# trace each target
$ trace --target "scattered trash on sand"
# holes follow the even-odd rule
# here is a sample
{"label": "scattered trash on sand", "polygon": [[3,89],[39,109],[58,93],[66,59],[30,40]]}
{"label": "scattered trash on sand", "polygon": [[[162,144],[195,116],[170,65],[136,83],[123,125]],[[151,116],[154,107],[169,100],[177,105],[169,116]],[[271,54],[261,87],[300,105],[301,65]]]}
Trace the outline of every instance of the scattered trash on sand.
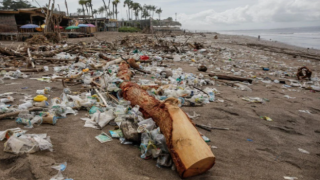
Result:
{"label": "scattered trash on sand", "polygon": [[[24,84],[17,88],[24,93],[18,95],[14,92],[0,93],[0,119],[14,119],[13,124],[18,127],[0,131],[0,140],[4,142],[4,152],[17,154],[28,153],[35,153],[39,151],[49,151],[53,153],[55,142],[50,139],[50,133],[36,134],[28,134],[32,129],[41,132],[41,128],[61,128],[69,116],[76,117],[84,127],[94,128],[89,130],[98,132],[91,138],[102,147],[117,143],[121,146],[138,146],[140,150],[140,157],[145,160],[154,159],[157,167],[175,169],[181,178],[187,178],[204,173],[213,167],[215,163],[215,157],[212,151],[218,147],[210,144],[216,140],[207,134],[217,130],[221,133],[230,133],[237,129],[231,126],[222,127],[218,124],[212,126],[210,121],[217,116],[207,116],[201,112],[212,110],[204,106],[212,103],[220,113],[241,117],[241,113],[233,112],[233,104],[240,104],[253,107],[266,106],[273,102],[274,96],[265,96],[258,93],[257,83],[265,89],[281,90],[281,99],[300,99],[300,96],[292,97],[286,94],[312,91],[315,93],[320,90],[319,81],[314,72],[304,66],[296,71],[297,67],[289,67],[274,60],[270,60],[266,55],[259,55],[253,51],[223,49],[213,44],[208,46],[205,42],[188,42],[185,36],[155,38],[150,36],[128,36],[116,39],[113,43],[100,40],[92,42],[49,44],[57,39],[56,34],[46,36],[39,35],[27,40],[28,45],[21,46],[16,49],[11,48],[0,49],[0,64],[2,68],[1,73],[0,83],[7,85],[9,80],[20,82],[26,79],[43,84],[44,86],[33,89],[32,85]],[[67,180],[61,173],[67,168],[67,162],[52,166],[59,172],[51,180]],[[260,118],[269,122],[258,121],[264,124],[272,124],[272,118],[281,119],[266,112]],[[193,71],[186,71],[181,67],[173,64],[182,62]],[[248,53],[257,60],[250,62],[243,56]],[[226,96],[227,89],[237,94],[236,98]],[[60,84],[60,93],[53,95],[57,89],[52,83]],[[299,112],[311,114],[310,110],[298,110]],[[301,153],[310,154],[308,151],[298,148]],[[284,179],[298,179],[294,177],[284,176]],[[247,142],[254,142],[249,137]],[[218,35],[213,38],[218,40]]]}

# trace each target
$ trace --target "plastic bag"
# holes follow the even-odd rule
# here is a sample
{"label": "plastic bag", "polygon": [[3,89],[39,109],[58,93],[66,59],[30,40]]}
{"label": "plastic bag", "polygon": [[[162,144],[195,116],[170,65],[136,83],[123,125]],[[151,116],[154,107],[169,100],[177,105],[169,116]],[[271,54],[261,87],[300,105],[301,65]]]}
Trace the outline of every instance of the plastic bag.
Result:
{"label": "plastic bag", "polygon": [[17,137],[27,132],[26,130],[22,130],[21,128],[11,128],[13,129],[9,129],[2,131],[0,131],[0,141],[4,140],[5,138],[9,139],[11,136],[15,136]]}
{"label": "plastic bag", "polygon": [[1,104],[2,103],[13,102],[14,100],[15,99],[11,96],[8,96],[8,97],[0,99]]}
{"label": "plastic bag", "polygon": [[24,103],[19,105],[18,108],[18,109],[23,110],[25,110],[31,107],[33,107],[32,101],[28,101]]}
{"label": "plastic bag", "polygon": [[240,90],[245,91],[250,91],[251,93],[252,89],[245,85],[238,83],[234,84],[234,85],[239,87]]}
{"label": "plastic bag", "polygon": [[160,154],[160,155],[157,160],[157,165],[163,166],[166,167],[171,167],[173,163],[171,158],[170,154]]}
{"label": "plastic bag", "polygon": [[4,145],[4,151],[7,152],[11,152],[16,154],[23,153],[34,153],[40,150],[46,150],[53,151],[53,147],[50,140],[50,137],[45,134],[22,134],[22,135],[18,137],[14,136],[11,136]]}
{"label": "plastic bag", "polygon": [[151,119],[153,118],[148,118],[150,119],[147,119],[138,123],[139,127],[138,129],[141,129],[141,127],[145,130],[152,131],[150,130],[154,129],[155,125],[155,122]]}
{"label": "plastic bag", "polygon": [[105,127],[111,120],[115,119],[115,117],[112,109],[109,110],[109,111],[102,113],[100,113],[100,116],[98,120],[98,124],[100,127],[101,128]]}

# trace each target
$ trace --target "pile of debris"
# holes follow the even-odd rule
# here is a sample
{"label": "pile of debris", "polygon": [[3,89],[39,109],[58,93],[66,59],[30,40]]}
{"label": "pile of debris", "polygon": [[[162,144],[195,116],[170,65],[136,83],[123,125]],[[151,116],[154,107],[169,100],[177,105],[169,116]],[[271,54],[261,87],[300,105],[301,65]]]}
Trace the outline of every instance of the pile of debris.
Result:
{"label": "pile of debris", "polygon": [[49,44],[49,42],[47,38],[45,36],[41,35],[35,35],[31,38],[26,40],[26,42],[30,45],[36,45],[45,44]]}

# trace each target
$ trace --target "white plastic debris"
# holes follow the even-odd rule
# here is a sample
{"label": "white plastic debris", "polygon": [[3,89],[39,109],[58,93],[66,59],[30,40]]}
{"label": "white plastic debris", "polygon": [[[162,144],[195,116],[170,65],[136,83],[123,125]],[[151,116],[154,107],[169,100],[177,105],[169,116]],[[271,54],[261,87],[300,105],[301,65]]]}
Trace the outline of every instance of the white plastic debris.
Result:
{"label": "white plastic debris", "polygon": [[299,151],[306,154],[310,154],[311,153],[303,149],[299,148],[298,149]]}
{"label": "white plastic debris", "polygon": [[11,136],[4,145],[4,150],[5,152],[9,152],[17,154],[22,153],[34,153],[40,150],[46,150],[53,151],[53,147],[51,143],[50,138],[47,134],[22,134],[22,135],[18,137],[14,136]]}
{"label": "white plastic debris", "polygon": [[289,180],[295,180],[299,178],[295,177],[284,176],[284,179]]}
{"label": "white plastic debris", "polygon": [[308,110],[299,110],[299,112],[310,114],[312,113]]}

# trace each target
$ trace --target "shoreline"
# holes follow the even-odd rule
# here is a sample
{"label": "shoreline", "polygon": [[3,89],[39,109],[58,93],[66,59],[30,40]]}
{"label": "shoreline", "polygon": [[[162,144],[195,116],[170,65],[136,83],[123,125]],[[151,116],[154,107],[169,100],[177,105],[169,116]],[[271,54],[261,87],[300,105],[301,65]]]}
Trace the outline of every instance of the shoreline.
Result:
{"label": "shoreline", "polygon": [[[275,39],[267,40],[269,39],[264,38],[264,37],[261,33],[260,37],[261,36],[260,42],[262,40],[264,41],[278,43],[287,45],[299,48],[314,50],[320,50],[320,44],[319,42],[319,47],[316,47],[316,48],[298,45],[294,45],[290,43],[283,41]],[[238,36],[242,36],[258,39],[258,35],[254,36],[255,35],[241,34],[229,34],[222,32],[217,32],[220,34],[225,35]],[[267,35],[269,34],[264,34]]]}

